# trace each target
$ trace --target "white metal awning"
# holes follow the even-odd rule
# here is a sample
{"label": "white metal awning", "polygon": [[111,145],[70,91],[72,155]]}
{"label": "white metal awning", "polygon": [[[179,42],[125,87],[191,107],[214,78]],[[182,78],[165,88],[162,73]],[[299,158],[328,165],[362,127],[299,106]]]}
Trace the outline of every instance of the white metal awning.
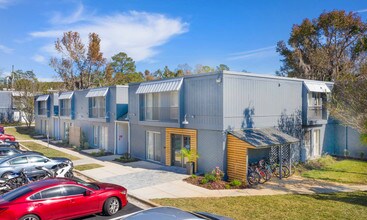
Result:
{"label": "white metal awning", "polygon": [[330,93],[331,91],[327,85],[325,83],[321,82],[304,81],[304,83],[306,87],[309,90],[307,91],[313,92],[326,93]]}
{"label": "white metal awning", "polygon": [[64,92],[60,94],[58,98],[59,100],[70,99],[72,98],[74,92]]}
{"label": "white metal awning", "polygon": [[156,93],[161,92],[179,91],[183,82],[183,78],[175,78],[177,79],[161,80],[163,81],[149,82],[141,83],[138,88],[136,92],[136,94]]}
{"label": "white metal awning", "polygon": [[40,101],[47,101],[49,97],[49,95],[42,95],[38,96],[36,100],[37,102]]}
{"label": "white metal awning", "polygon": [[106,96],[108,91],[108,87],[104,88],[98,88],[89,90],[86,96],[87,98],[92,97],[102,97]]}

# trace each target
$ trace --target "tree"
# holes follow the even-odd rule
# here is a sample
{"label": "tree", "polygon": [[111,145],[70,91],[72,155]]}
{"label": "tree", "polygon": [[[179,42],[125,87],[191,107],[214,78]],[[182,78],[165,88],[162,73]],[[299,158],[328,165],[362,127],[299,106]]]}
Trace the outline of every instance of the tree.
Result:
{"label": "tree", "polygon": [[283,63],[277,75],[310,79],[331,81],[346,73],[358,73],[361,66],[366,63],[367,39],[366,37],[367,29],[366,23],[362,22],[361,18],[352,12],[348,13],[342,11],[334,10],[334,11],[322,13],[318,18],[312,20],[306,19],[299,25],[294,25],[291,32],[291,35],[288,41],[288,45],[283,41],[278,42],[276,51],[283,57],[282,62]]}
{"label": "tree", "polygon": [[85,46],[82,41],[78,32],[69,31],[64,33],[62,38],[57,40],[55,43],[55,49],[62,57],[51,57],[50,66],[53,67],[58,75],[64,82],[66,89],[72,90],[79,89],[85,89],[93,86],[95,82],[104,77],[100,70],[106,62],[100,49],[100,37],[95,33],[90,33],[88,47]]}
{"label": "tree", "polygon": [[135,73],[136,71],[135,61],[125,53],[123,52],[121,52],[113,56],[112,57],[111,67],[113,68],[115,73],[119,73],[126,74]]}
{"label": "tree", "polygon": [[184,64],[179,64],[176,69],[176,72],[180,72],[180,76],[181,74],[186,75],[191,75],[192,73],[192,67],[186,63]]}
{"label": "tree", "polygon": [[195,68],[195,72],[196,74],[205,73],[214,72],[214,68],[213,68],[209,66],[204,66],[200,64],[197,64]]}
{"label": "tree", "polygon": [[227,65],[223,64],[220,64],[220,65],[216,67],[217,71],[229,71],[230,69]]}

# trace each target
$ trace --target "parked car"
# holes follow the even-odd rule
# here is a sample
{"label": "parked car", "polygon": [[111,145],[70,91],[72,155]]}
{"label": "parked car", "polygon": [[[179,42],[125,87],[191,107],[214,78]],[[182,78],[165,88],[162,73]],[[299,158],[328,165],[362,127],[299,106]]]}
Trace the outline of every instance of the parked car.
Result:
{"label": "parked car", "polygon": [[200,220],[204,219],[211,220],[231,220],[231,218],[226,217],[213,214],[204,212],[189,212],[181,210],[177,208],[171,207],[156,207],[158,208],[154,208],[137,212],[122,219],[127,220],[162,220],[160,219],[169,220]]}
{"label": "parked car", "polygon": [[12,147],[18,149],[19,149],[19,142],[13,141],[4,141],[0,140],[0,147]]}
{"label": "parked car", "polygon": [[72,161],[67,158],[48,158],[44,156],[34,153],[27,154],[19,154],[7,157],[0,159],[0,177],[5,178],[10,174],[20,172],[24,168],[27,173],[27,175],[31,177],[45,174],[43,170],[36,169],[37,166],[43,166],[49,169],[56,165],[64,162],[67,163],[72,164]]}
{"label": "parked car", "polygon": [[15,137],[13,135],[5,134],[0,134],[0,140],[5,141],[15,141]]}
{"label": "parked car", "polygon": [[6,157],[15,155],[20,154],[34,154],[43,155],[42,153],[34,151],[25,151],[19,150],[15,148],[9,147],[0,147],[0,158],[4,158]]}
{"label": "parked car", "polygon": [[82,181],[62,178],[52,178],[31,183],[4,194],[0,198],[0,219],[5,220],[12,220],[16,219],[23,220],[29,220],[27,219],[38,220],[70,219],[98,213],[102,213],[106,215],[113,215],[117,213],[120,208],[127,206],[127,191],[124,187],[107,183],[87,183]]}

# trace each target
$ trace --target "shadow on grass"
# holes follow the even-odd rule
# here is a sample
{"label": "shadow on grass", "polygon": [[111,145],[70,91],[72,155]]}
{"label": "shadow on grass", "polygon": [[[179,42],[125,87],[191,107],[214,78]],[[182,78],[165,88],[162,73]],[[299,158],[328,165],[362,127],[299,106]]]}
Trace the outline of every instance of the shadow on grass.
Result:
{"label": "shadow on grass", "polygon": [[15,127],[16,132],[23,135],[31,135],[29,136],[37,135],[36,130],[35,132],[35,127],[33,126],[27,127],[23,127],[23,126],[21,127]]}
{"label": "shadow on grass", "polygon": [[359,205],[367,207],[367,192],[356,192],[352,193],[335,193],[325,194],[321,194],[301,195],[304,196],[315,199],[325,201],[330,200],[334,201],[347,203],[355,205]]}

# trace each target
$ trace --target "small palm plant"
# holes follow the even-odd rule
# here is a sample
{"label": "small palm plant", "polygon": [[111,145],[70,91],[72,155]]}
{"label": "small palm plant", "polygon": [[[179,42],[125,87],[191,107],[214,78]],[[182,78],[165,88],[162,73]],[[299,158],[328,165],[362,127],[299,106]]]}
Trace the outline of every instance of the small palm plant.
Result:
{"label": "small palm plant", "polygon": [[199,156],[196,152],[197,151],[190,150],[186,148],[182,148],[181,151],[182,155],[187,159],[186,167],[188,176],[189,175],[191,175],[194,173],[195,167],[194,169],[196,159],[200,157]]}

